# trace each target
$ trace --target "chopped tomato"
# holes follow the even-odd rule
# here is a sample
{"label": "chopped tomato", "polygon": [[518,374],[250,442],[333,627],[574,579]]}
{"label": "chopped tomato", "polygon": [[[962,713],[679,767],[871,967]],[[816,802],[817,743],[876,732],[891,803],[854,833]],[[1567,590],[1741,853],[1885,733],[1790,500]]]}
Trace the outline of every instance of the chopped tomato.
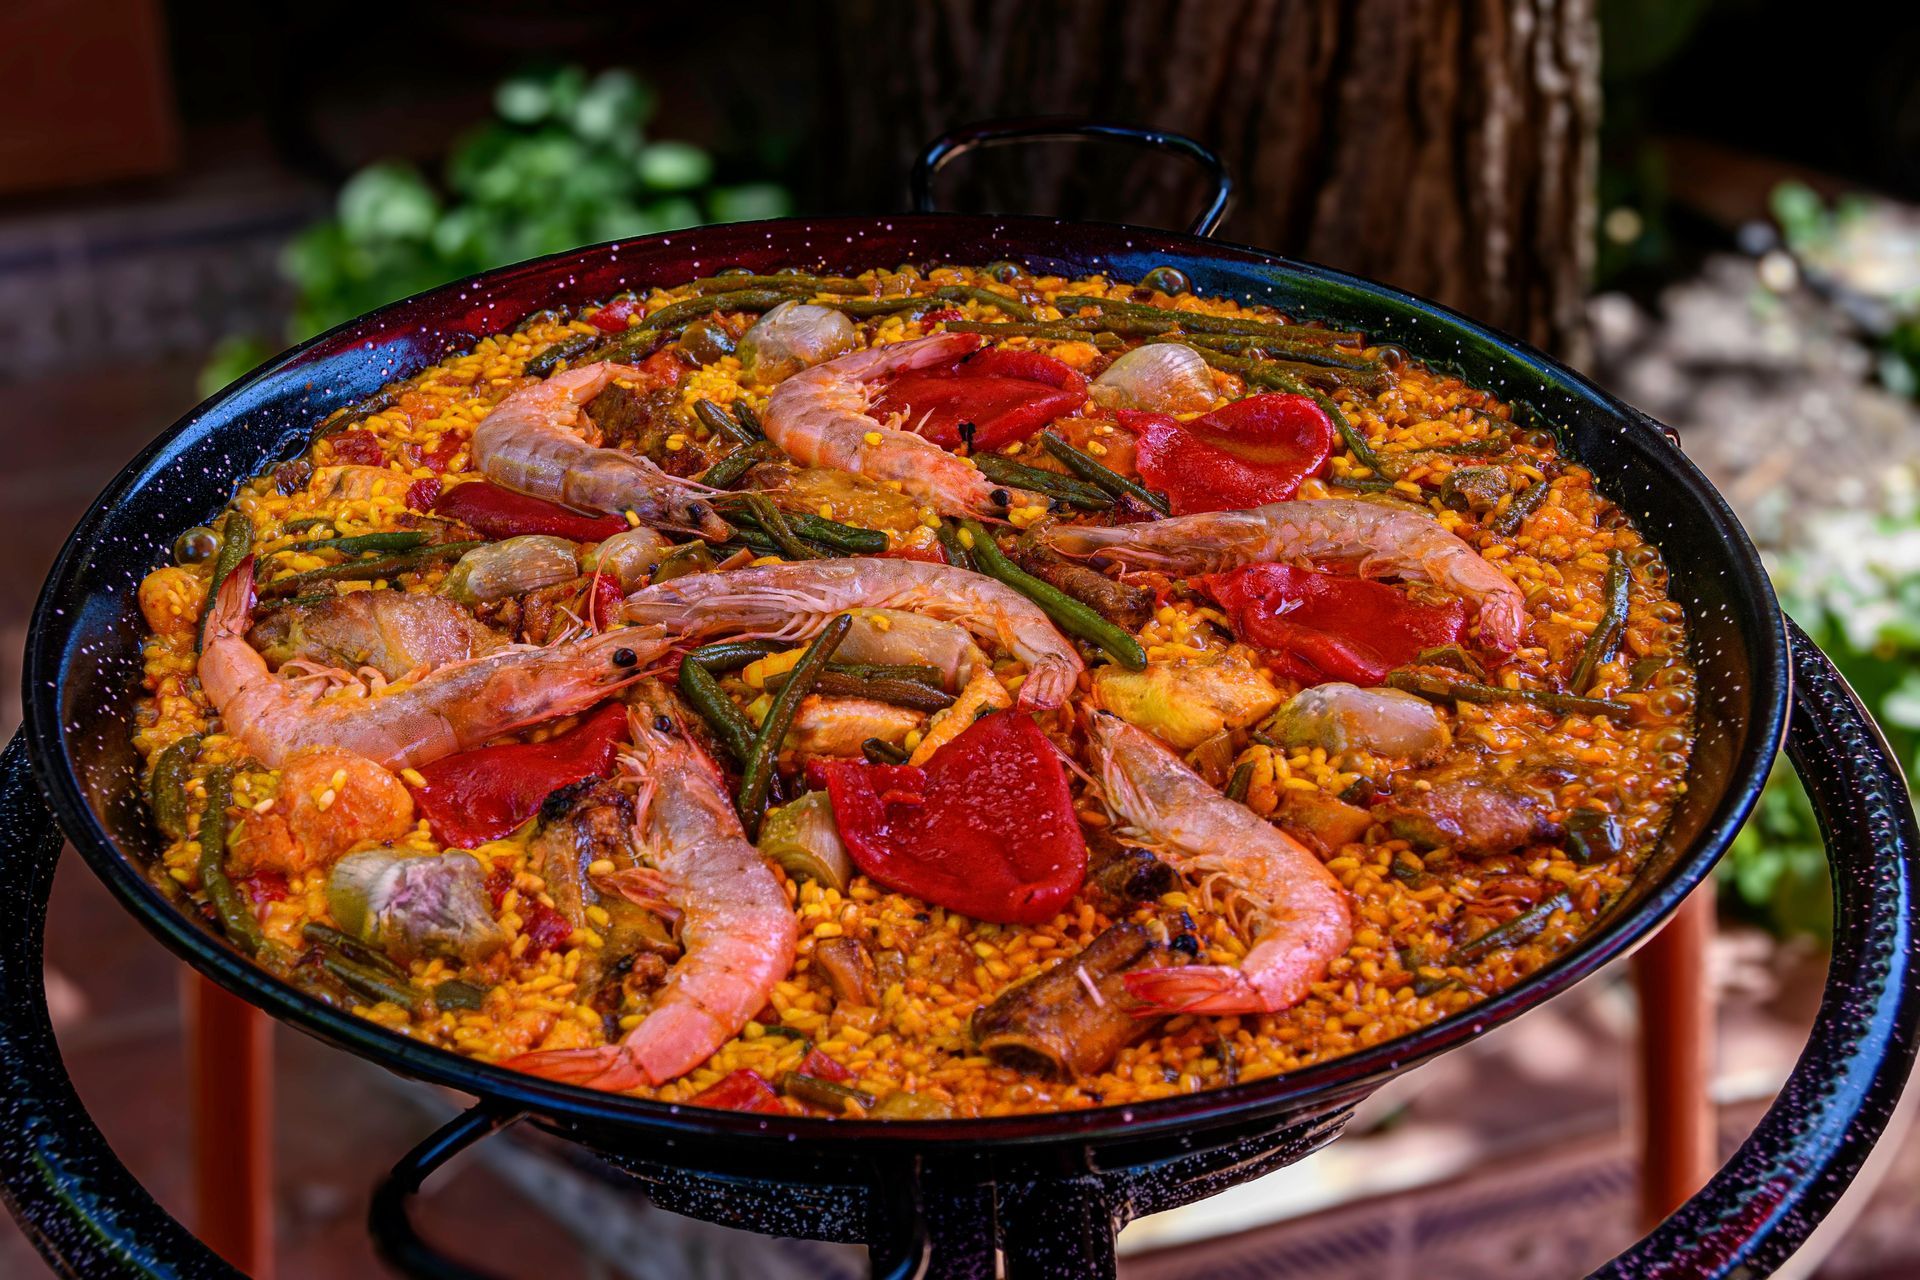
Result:
{"label": "chopped tomato", "polygon": [[1419,603],[1395,586],[1346,574],[1333,574],[1274,564],[1258,564],[1197,579],[1197,584],[1223,606],[1239,639],[1278,657],[1282,671],[1309,684],[1335,680],[1366,686],[1378,686],[1390,670],[1414,660],[1422,650],[1461,641],[1466,630],[1466,608],[1458,599],[1442,604]]}
{"label": "chopped tomato", "polygon": [[1080,408],[1086,401],[1086,378],[1067,364],[1037,352],[986,349],[946,366],[906,372],[883,387],[872,403],[876,416],[903,413],[906,428],[947,449],[969,442],[976,450],[992,450],[1030,437],[1056,419]]}
{"label": "chopped tomato", "polygon": [[535,901],[529,911],[521,928],[522,935],[530,939],[525,953],[530,958],[535,958],[564,944],[573,934],[574,926],[557,910]]}
{"label": "chopped tomato", "polygon": [[1292,498],[1304,479],[1320,472],[1329,456],[1335,432],[1325,412],[1307,396],[1267,394],[1248,397],[1183,424],[1169,415],[1122,411],[1118,420],[1139,436],[1136,466],[1147,486],[1167,494],[1174,515],[1251,507]]}
{"label": "chopped tomato", "polygon": [[786,1114],[786,1109],[774,1087],[763,1077],[751,1069],[741,1068],[732,1072],[705,1090],[690,1099],[692,1105],[721,1109],[772,1114]]}
{"label": "chopped tomato", "polygon": [[413,482],[406,492],[404,501],[408,509],[420,512],[430,511],[441,494],[442,486],[439,480],[431,478],[423,478]]}
{"label": "chopped tomato", "polygon": [[421,449],[411,445],[404,446],[405,451],[412,459],[415,465],[424,467],[436,473],[443,473],[467,442],[465,433],[448,429],[431,449]]}
{"label": "chopped tomato", "polygon": [[853,761],[820,762],[840,833],[856,866],[883,885],[984,921],[1036,924],[1051,918],[1077,891],[1085,877],[1086,849],[1059,754],[1029,715],[1004,710],[979,719],[932,756],[923,767],[876,765]]}
{"label": "chopped tomato", "polygon": [[806,1055],[797,1070],[800,1074],[841,1084],[851,1083],[856,1077],[855,1073],[814,1047]]}
{"label": "chopped tomato", "polygon": [[433,511],[468,525],[491,540],[527,534],[542,534],[582,541],[601,541],[629,528],[624,517],[582,514],[560,505],[482,481],[472,481],[449,488],[434,501]]}
{"label": "chopped tomato", "polygon": [[284,873],[276,869],[262,867],[241,878],[238,883],[252,903],[258,905],[263,903],[283,901],[290,895],[289,883]]}
{"label": "chopped tomato", "polygon": [[635,314],[644,314],[644,305],[638,298],[624,297],[613,301],[587,318],[587,322],[607,333],[620,333],[629,328],[629,321]]}
{"label": "chopped tomato", "polygon": [[440,758],[417,769],[424,782],[410,787],[420,812],[427,817],[434,836],[448,847],[468,848],[505,835],[532,816],[549,794],[561,787],[584,778],[606,775],[612,765],[617,747],[627,736],[627,711],[622,704],[612,701],[568,731],[540,743],[517,743],[480,748]]}

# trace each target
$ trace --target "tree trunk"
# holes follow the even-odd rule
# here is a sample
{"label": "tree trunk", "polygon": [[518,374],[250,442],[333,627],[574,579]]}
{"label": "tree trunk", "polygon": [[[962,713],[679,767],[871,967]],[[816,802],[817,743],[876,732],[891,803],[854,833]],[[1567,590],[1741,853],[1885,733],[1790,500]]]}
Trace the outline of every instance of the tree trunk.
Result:
{"label": "tree trunk", "polygon": [[[1598,32],[1592,0],[1025,0],[847,0],[819,11],[822,186],[810,203],[827,208],[899,208],[910,161],[925,140],[956,125],[994,116],[1084,115],[1190,133],[1220,151],[1241,185],[1223,236],[1368,275],[1440,301],[1558,352],[1581,355],[1582,297],[1592,260],[1599,91]],[[1107,148],[1049,146],[988,152],[956,162],[939,187],[944,207],[1044,213],[1183,227],[1200,205],[1203,187],[1186,161],[1114,154]]]}

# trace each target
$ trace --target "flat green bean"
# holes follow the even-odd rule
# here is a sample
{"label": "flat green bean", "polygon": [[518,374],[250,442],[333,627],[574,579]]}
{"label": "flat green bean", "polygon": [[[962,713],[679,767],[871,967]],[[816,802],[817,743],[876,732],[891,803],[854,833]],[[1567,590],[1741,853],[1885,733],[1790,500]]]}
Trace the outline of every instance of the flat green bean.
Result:
{"label": "flat green bean", "polygon": [[830,621],[808,647],[789,675],[754,737],[748,758],[742,765],[742,779],[737,805],[748,838],[755,838],[765,810],[778,752],[801,702],[812,690],[815,682],[850,629],[852,616],[842,613]]}
{"label": "flat green bean", "polygon": [[1117,498],[1130,497],[1162,515],[1170,514],[1170,503],[1166,497],[1106,467],[1053,432],[1043,432],[1040,437],[1043,448],[1082,480],[1092,484]]}
{"label": "flat green bean", "polygon": [[1081,601],[1018,568],[1004,556],[985,530],[973,520],[961,521],[961,532],[972,539],[971,551],[979,570],[1021,593],[1038,605],[1062,630],[1098,646],[1116,663],[1131,670],[1145,669],[1146,655],[1135,637]]}

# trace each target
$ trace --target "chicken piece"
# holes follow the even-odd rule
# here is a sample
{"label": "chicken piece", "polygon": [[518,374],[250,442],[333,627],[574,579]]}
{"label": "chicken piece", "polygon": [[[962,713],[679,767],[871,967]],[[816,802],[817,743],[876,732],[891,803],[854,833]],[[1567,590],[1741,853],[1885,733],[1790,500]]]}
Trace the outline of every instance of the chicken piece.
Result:
{"label": "chicken piece", "polygon": [[1096,905],[1111,915],[1124,914],[1135,904],[1153,901],[1179,887],[1180,878],[1176,868],[1145,849],[1124,844],[1103,828],[1090,831],[1088,835],[1089,864],[1086,879],[1086,889]]}
{"label": "chicken piece", "polygon": [[825,697],[811,694],[802,699],[783,745],[801,758],[820,757],[848,758],[861,756],[861,743],[872,737],[898,746],[911,731],[921,727],[926,717],[920,712],[865,698]]}
{"label": "chicken piece", "polygon": [[443,596],[395,591],[364,591],[306,604],[286,605],[267,614],[248,631],[247,640],[275,670],[290,660],[304,660],[352,671],[371,666],[393,681],[422,666],[429,669],[494,652],[506,641],[476,620],[466,608]]}
{"label": "chicken piece", "polygon": [[1360,840],[1373,823],[1373,814],[1366,809],[1350,804],[1319,791],[1301,791],[1288,788],[1280,792],[1277,806],[1272,816],[1284,830],[1325,854],[1331,854],[1345,844]]}
{"label": "chicken piece", "polygon": [[410,832],[414,818],[413,798],[395,774],[363,756],[323,747],[291,757],[281,770],[279,795],[265,812],[248,812],[235,831],[230,845],[233,867],[241,873],[264,868],[290,873],[331,865],[352,849],[367,843],[387,844]]}
{"label": "chicken piece", "polygon": [[1131,922],[1109,927],[1078,954],[1062,960],[1036,976],[1007,989],[995,1000],[975,1013],[970,1027],[978,1049],[996,1062],[1027,1073],[1071,1080],[1100,1071],[1124,1048],[1154,1025],[1155,1018],[1133,1016],[1138,1004],[1126,991],[1121,975],[1135,968],[1178,966],[1185,959],[1179,952],[1157,943],[1147,929]]}
{"label": "chicken piece", "polygon": [[1435,782],[1425,790],[1397,782],[1394,796],[1376,809],[1376,815],[1386,821],[1394,835],[1422,849],[1449,847],[1458,852],[1484,856],[1508,853],[1530,844],[1561,840],[1565,833],[1560,825],[1547,819],[1542,803],[1500,782],[1465,776]]}
{"label": "chicken piece", "polygon": [[862,944],[856,939],[845,936],[821,940],[815,944],[812,963],[823,973],[839,1002],[873,1007],[879,1003],[874,962]]}
{"label": "chicken piece", "polygon": [[[659,917],[616,893],[600,894],[589,870],[597,862],[610,862],[616,871],[638,866],[633,831],[635,813],[633,798],[625,789],[605,779],[586,779],[554,791],[541,806],[528,848],[528,866],[544,881],[555,908],[576,930],[590,929],[602,936],[606,945],[589,951],[580,971],[581,989],[591,992],[634,970],[629,958],[642,954],[679,955],[671,934]],[[606,912],[605,923],[594,920],[590,907]]]}

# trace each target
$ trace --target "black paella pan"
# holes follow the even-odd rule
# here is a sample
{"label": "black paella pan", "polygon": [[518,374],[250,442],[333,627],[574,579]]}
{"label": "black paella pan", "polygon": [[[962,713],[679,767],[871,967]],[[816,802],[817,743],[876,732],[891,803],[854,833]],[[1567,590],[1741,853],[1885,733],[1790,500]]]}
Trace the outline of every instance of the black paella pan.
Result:
{"label": "black paella pan", "polygon": [[[1100,137],[1171,147],[1208,166],[1216,182],[1212,206],[1189,234],[1030,218],[938,214],[791,220],[707,228],[603,245],[502,269],[394,304],[301,345],[199,406],[125,466],[72,533],[46,582],[26,641],[24,727],[0,759],[0,1061],[6,1084],[0,1175],[8,1205],[56,1268],[71,1275],[213,1277],[235,1274],[157,1205],[118,1161],[80,1105],[59,1061],[42,992],[42,924],[63,836],[144,925],[202,974],[280,1019],[397,1072],[477,1096],[475,1108],[408,1154],[375,1196],[371,1227],[388,1260],[417,1275],[477,1276],[412,1233],[404,1202],[431,1170],[475,1140],[523,1118],[589,1148],[638,1178],[664,1208],[773,1234],[869,1243],[877,1275],[1111,1275],[1114,1232],[1129,1219],[1194,1200],[1298,1158],[1337,1135],[1355,1104],[1389,1077],[1522,1013],[1643,942],[1710,870],[1752,806],[1782,740],[1812,794],[1830,852],[1837,917],[1830,974],[1810,1042],[1771,1111],[1707,1188],[1599,1275],[1762,1275],[1788,1257],[1840,1196],[1881,1131],[1915,1056],[1920,985],[1915,975],[1915,862],[1920,836],[1900,768],[1835,669],[1780,612],[1754,547],[1669,431],[1535,350],[1434,304],[1352,276],[1207,239],[1231,188],[1216,158],[1189,140],[1109,126],[1030,122],[967,130],[936,142],[914,173],[921,208],[940,162],[972,146],[1024,138]],[[141,803],[129,719],[140,681],[137,582],[166,557],[174,530],[215,514],[241,480],[301,451],[321,417],[543,308],[740,267],[849,273],[900,262],[1020,260],[1038,272],[1136,279],[1158,265],[1178,267],[1200,292],[1262,303],[1393,343],[1541,417],[1666,557],[1672,597],[1686,607],[1699,683],[1699,743],[1671,825],[1627,896],[1573,949],[1504,993],[1414,1033],[1285,1076],[1131,1106],[984,1120],[901,1122],[784,1118],[687,1108],[559,1085],[419,1044],[318,1001],[254,966],[150,885],[140,867],[161,845]]]}

